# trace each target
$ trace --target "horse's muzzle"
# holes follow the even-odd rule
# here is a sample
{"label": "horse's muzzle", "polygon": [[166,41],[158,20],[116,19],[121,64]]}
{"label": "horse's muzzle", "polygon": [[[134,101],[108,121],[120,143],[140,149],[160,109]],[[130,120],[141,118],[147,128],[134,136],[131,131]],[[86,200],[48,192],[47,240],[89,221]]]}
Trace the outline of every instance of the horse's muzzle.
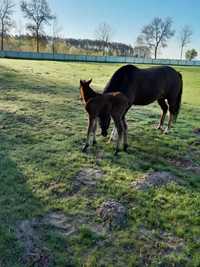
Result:
{"label": "horse's muzzle", "polygon": [[106,131],[102,131],[101,134],[104,138],[105,137],[108,135],[108,132]]}

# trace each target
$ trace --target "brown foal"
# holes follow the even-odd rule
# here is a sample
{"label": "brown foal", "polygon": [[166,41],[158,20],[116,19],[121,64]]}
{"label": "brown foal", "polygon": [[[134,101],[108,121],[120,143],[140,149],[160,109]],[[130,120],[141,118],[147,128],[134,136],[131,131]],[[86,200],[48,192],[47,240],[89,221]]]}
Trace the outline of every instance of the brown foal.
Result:
{"label": "brown foal", "polygon": [[115,153],[116,155],[119,151],[120,144],[123,138],[123,148],[126,152],[128,147],[127,136],[127,125],[125,119],[125,114],[129,106],[129,102],[127,98],[124,94],[119,92],[115,92],[104,94],[96,93],[90,86],[92,80],[86,81],[80,79],[80,94],[81,98],[84,102],[86,110],[89,116],[89,125],[88,127],[86,143],[81,151],[85,152],[89,146],[90,142],[90,137],[93,133],[93,145],[96,144],[96,136],[97,122],[98,118],[104,116],[104,114],[109,114],[112,118],[117,129],[118,136]]}

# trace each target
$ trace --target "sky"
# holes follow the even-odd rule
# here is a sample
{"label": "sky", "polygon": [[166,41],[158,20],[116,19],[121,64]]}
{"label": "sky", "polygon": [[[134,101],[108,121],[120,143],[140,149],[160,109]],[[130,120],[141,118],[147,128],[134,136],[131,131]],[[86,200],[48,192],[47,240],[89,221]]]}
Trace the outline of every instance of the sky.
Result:
{"label": "sky", "polygon": [[[200,0],[48,0],[52,12],[56,14],[58,19],[58,23],[61,28],[61,36],[68,38],[95,38],[95,30],[101,22],[105,22],[109,24],[113,30],[112,40],[125,43],[134,46],[138,35],[140,34],[143,27],[151,22],[153,18],[158,16],[162,18],[171,17],[173,20],[173,28],[176,32],[175,36],[168,42],[168,47],[161,50],[159,56],[161,58],[180,58],[180,45],[178,40],[178,36],[182,27],[185,25],[191,26],[193,33],[191,44],[188,45],[187,49],[194,48],[199,52],[199,59],[200,57]],[[24,25],[23,16],[19,8],[18,9],[15,15],[16,24]],[[18,7],[19,6],[20,1],[16,0],[15,1]],[[51,28],[49,27],[46,32],[50,33]]]}

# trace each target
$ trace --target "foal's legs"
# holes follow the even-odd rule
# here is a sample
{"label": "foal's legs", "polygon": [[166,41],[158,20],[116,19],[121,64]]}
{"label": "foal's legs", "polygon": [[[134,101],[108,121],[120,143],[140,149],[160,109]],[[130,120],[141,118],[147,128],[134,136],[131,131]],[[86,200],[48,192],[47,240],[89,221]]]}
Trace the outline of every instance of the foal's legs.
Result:
{"label": "foal's legs", "polygon": [[89,122],[87,134],[86,144],[84,146],[82,150],[82,152],[86,152],[86,151],[89,146],[90,136],[92,131],[94,134],[93,130],[95,125],[95,118],[93,117],[89,117]]}
{"label": "foal's legs", "polygon": [[158,99],[158,103],[160,106],[162,110],[160,121],[158,126],[157,129],[161,129],[159,130],[164,131],[163,126],[166,115],[168,110],[168,106],[167,103],[166,103],[164,98],[160,98],[162,99]]}

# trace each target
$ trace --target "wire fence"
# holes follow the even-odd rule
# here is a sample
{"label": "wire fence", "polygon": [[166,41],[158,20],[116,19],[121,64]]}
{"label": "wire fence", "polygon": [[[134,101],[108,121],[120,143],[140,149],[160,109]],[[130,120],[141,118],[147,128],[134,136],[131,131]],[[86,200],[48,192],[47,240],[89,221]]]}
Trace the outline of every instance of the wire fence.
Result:
{"label": "wire fence", "polygon": [[190,61],[188,60],[166,59],[155,59],[139,58],[127,56],[102,56],[80,55],[63,54],[43,53],[27,52],[15,51],[0,51],[0,58],[24,59],[35,60],[42,60],[61,61],[82,62],[86,62],[107,63],[120,63],[141,64],[163,65],[170,65],[191,66],[200,66],[200,60],[194,60]]}

